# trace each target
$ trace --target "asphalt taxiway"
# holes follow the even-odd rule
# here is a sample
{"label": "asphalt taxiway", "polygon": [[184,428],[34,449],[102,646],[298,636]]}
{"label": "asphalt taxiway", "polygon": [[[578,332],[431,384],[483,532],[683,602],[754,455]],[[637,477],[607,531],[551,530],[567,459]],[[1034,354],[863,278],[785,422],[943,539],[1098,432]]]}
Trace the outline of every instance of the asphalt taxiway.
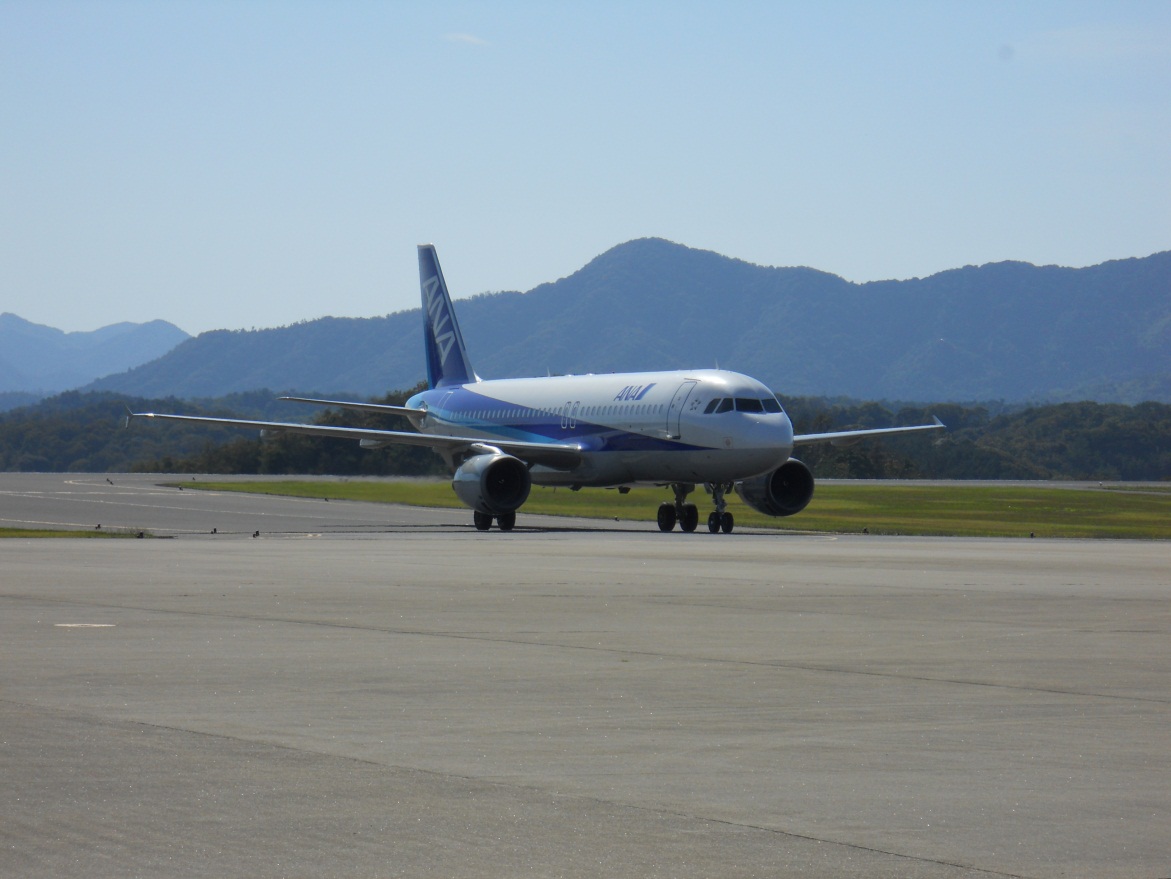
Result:
{"label": "asphalt taxiway", "polygon": [[522,517],[512,534],[474,532],[467,512],[195,492],[157,486],[158,477],[0,474],[0,526],[145,529],[168,540],[0,540],[0,876],[190,876],[1024,876],[1171,877],[1171,546],[1167,542],[925,539],[761,533],[661,535],[652,526]]}

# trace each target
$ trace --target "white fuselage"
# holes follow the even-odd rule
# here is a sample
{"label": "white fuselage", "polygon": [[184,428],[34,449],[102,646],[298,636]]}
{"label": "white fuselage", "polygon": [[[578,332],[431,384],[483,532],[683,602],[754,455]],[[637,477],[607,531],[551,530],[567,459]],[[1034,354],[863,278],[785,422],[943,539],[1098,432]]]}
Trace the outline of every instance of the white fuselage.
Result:
{"label": "white fuselage", "polygon": [[793,426],[770,390],[752,377],[723,370],[679,371],[528,378],[484,381],[427,390],[412,397],[406,405],[427,410],[427,415],[412,419],[421,432],[478,437],[490,445],[493,439],[580,446],[582,463],[569,471],[534,465],[531,470],[532,482],[547,485],[613,486],[641,482],[733,482],[773,470],[789,459],[793,444]]}

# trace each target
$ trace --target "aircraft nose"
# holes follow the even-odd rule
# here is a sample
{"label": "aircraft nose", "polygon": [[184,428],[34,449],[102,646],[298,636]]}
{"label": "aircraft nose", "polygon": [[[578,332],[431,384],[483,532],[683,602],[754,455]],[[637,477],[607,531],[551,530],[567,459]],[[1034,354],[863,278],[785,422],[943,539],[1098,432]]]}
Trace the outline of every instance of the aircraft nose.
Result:
{"label": "aircraft nose", "polygon": [[[763,446],[771,446],[782,447],[791,451],[794,433],[791,421],[785,413],[779,413],[774,415],[758,416],[752,418],[752,424],[750,428],[750,434],[754,440]],[[790,454],[787,450],[786,457]]]}

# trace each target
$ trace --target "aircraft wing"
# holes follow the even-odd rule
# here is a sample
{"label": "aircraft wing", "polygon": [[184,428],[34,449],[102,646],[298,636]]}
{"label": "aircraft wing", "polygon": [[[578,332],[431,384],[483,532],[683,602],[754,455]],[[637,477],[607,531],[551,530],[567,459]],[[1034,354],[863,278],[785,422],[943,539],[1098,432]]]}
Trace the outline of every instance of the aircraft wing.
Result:
{"label": "aircraft wing", "polygon": [[795,435],[793,439],[794,445],[809,444],[819,442],[827,442],[835,446],[848,446],[868,437],[903,434],[933,430],[945,429],[945,425],[936,417],[933,424],[913,426],[876,429],[867,429],[811,434]]}
{"label": "aircraft wing", "polygon": [[457,453],[465,450],[480,454],[495,449],[513,456],[529,464],[538,464],[564,470],[572,469],[581,463],[581,447],[575,444],[542,443],[469,437],[322,425],[247,420],[184,415],[147,413],[127,413],[127,427],[132,419],[145,418],[223,426],[258,429],[265,436],[273,436],[285,432],[357,440],[369,449],[391,444],[417,445]]}

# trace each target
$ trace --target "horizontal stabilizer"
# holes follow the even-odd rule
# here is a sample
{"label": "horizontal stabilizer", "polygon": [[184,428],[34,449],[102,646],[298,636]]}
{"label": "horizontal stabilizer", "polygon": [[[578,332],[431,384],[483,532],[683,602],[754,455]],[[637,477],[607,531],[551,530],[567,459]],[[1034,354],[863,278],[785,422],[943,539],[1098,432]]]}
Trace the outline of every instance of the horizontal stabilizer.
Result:
{"label": "horizontal stabilizer", "polygon": [[[422,446],[454,454],[468,451],[485,444],[482,438],[322,425],[259,421],[185,415],[146,413],[131,413],[127,419],[139,418],[165,420],[219,426],[256,429],[262,432],[283,432],[366,441],[368,449],[374,442],[382,445],[395,444]],[[581,464],[581,448],[578,444],[529,442],[493,439],[490,444],[530,465],[541,465],[560,470],[570,470]]]}
{"label": "horizontal stabilizer", "polygon": [[289,396],[282,396],[277,399],[285,401],[290,401],[352,410],[394,415],[411,416],[421,416],[426,414],[426,410],[402,406],[364,402],[330,400]]}

